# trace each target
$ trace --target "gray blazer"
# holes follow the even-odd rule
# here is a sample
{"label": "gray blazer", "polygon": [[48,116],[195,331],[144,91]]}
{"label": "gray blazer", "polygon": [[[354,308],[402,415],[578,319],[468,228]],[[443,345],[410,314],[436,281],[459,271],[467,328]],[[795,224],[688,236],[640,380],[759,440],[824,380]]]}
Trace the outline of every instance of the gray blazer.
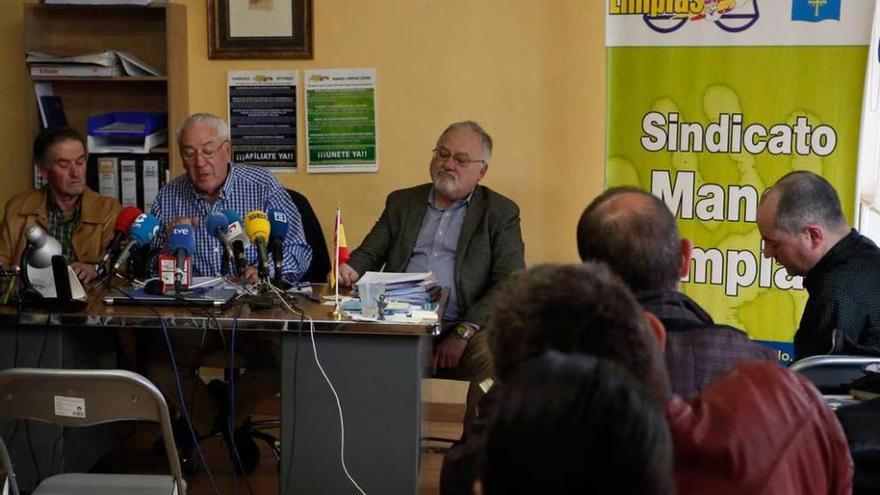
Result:
{"label": "gray blazer", "polygon": [[[456,252],[454,277],[463,321],[485,326],[488,320],[490,292],[510,274],[524,267],[524,244],[522,239],[518,206],[514,202],[484,186],[476,185],[463,222]],[[360,274],[381,269],[392,272],[404,272],[411,257],[428,205],[428,197],[432,184],[427,184],[395,191],[388,195],[384,212],[359,247],[351,253],[348,264]]]}

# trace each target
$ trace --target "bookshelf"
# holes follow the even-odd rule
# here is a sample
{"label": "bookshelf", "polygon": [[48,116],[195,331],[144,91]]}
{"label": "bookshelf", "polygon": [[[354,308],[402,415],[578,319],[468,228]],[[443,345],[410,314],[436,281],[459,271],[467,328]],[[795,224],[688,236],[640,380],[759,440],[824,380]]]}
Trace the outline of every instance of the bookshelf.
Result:
{"label": "bookshelf", "polygon": [[[68,124],[86,135],[88,117],[114,111],[164,111],[168,113],[169,144],[151,150],[152,154],[166,154],[173,176],[181,172],[182,168],[172,130],[189,115],[186,19],[186,5],[163,2],[155,2],[148,7],[126,6],[94,6],[26,4],[24,10],[24,24],[25,50],[64,55],[73,55],[111,50],[124,50],[134,54],[161,71],[162,77],[80,77],[32,76],[31,82],[51,82],[55,96],[61,97]],[[32,83],[28,91],[34,108],[29,118],[34,137],[39,131],[40,122]],[[20,68],[28,72],[28,66]]]}

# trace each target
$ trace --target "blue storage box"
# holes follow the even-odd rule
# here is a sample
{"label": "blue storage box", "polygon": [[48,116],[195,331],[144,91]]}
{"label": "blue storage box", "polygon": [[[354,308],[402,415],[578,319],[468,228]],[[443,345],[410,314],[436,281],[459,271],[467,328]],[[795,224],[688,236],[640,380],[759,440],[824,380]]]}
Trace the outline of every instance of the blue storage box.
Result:
{"label": "blue storage box", "polygon": [[90,117],[87,122],[89,152],[115,152],[148,153],[151,148],[158,146],[167,142],[167,112],[113,112]]}
{"label": "blue storage box", "polygon": [[123,139],[142,139],[146,136],[167,128],[167,112],[113,112],[94,116],[87,119],[87,133],[92,136]]}

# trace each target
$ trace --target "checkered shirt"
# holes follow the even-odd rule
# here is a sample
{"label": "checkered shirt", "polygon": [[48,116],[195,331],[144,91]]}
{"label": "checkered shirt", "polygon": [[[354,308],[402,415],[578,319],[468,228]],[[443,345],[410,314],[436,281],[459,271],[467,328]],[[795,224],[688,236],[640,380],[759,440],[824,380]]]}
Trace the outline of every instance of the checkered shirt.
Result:
{"label": "checkered shirt", "polygon": [[[199,218],[199,224],[194,230],[196,245],[195,252],[192,258],[193,276],[215,276],[219,274],[224,250],[220,241],[209,233],[205,225],[207,217],[211,214],[226,209],[232,209],[243,216],[248,212],[254,210],[266,211],[271,206],[286,213],[289,224],[287,235],[283,243],[283,277],[290,281],[298,281],[306,271],[311,260],[312,252],[305,239],[300,214],[287,192],[267,169],[242,164],[230,164],[229,173],[216,202],[211,204],[195,189],[189,177],[185,174],[173,180],[160,190],[150,212],[159,219],[161,226],[152,244],[151,272],[157,274],[159,252],[166,247],[168,225],[178,217]],[[252,243],[244,252],[249,265],[257,265],[257,248]],[[274,276],[274,268],[270,262],[270,276]]]}

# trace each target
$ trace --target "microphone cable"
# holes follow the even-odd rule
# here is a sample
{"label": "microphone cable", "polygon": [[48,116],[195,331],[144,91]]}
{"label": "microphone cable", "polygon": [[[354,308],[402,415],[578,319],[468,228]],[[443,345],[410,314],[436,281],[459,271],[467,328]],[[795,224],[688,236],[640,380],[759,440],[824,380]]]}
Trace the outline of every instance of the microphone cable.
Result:
{"label": "microphone cable", "polygon": [[269,287],[279,298],[288,310],[308,319],[309,323],[309,332],[315,363],[328,386],[335,400],[340,424],[340,460],[341,466],[346,476],[351,483],[361,495],[366,495],[365,491],[363,490],[350,473],[345,462],[345,430],[343,413],[340,398],[332,382],[322,366],[318,355],[315,337],[315,327],[313,319],[300,310],[296,310],[287,303],[281,294],[279,289],[270,283]]}
{"label": "microphone cable", "polygon": [[181,412],[187,426],[189,434],[198,454],[200,460],[205,469],[210,484],[215,495],[221,495],[198,439],[192,424],[192,420],[189,411],[187,407],[174,352],[171,342],[168,328],[165,320],[152,305],[148,305],[140,301],[131,294],[117,286],[118,291],[139,305],[148,309],[155,314],[161,327],[165,344],[168,351],[176,386]]}

